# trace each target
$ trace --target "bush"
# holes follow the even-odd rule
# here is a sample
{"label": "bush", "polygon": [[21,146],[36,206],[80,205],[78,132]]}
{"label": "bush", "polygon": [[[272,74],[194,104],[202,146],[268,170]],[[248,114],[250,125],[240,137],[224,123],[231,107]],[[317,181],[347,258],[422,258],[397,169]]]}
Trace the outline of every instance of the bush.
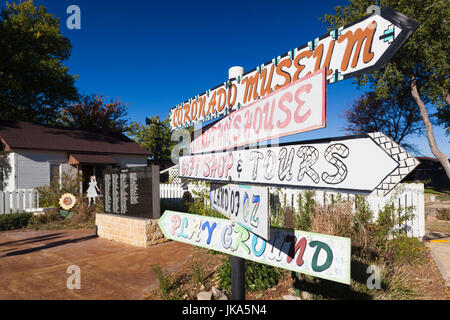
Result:
{"label": "bush", "polygon": [[72,222],[76,223],[85,222],[90,220],[95,216],[95,212],[102,212],[103,208],[103,201],[100,201],[100,197],[99,199],[98,197],[95,205],[88,206],[88,202],[85,198],[77,197],[77,201],[75,207],[70,210],[73,212],[73,216],[70,218]]}
{"label": "bush", "polygon": [[52,207],[59,207],[59,200],[62,195],[66,193],[70,193],[78,196],[80,183],[82,179],[81,175],[75,175],[63,172],[61,179],[61,185],[59,181],[59,177],[56,176],[50,183],[50,185],[36,188],[39,194],[39,206],[43,208]]}
{"label": "bush", "polygon": [[343,202],[341,203],[336,203],[325,207],[321,206],[316,206],[314,214],[311,223],[311,231],[317,233],[321,233],[351,238],[352,234],[353,218],[351,203],[349,202]]}
{"label": "bush", "polygon": [[189,191],[185,191],[183,194],[181,201],[182,205],[182,206],[186,209],[182,211],[188,210],[188,209],[192,204],[194,201],[194,199]]}
{"label": "bush", "polygon": [[33,215],[29,221],[29,225],[31,226],[42,225],[46,224],[51,223],[59,222],[64,220],[64,217],[61,216],[59,209],[53,209],[55,210],[51,210],[44,212],[46,213],[35,215]]}
{"label": "bush", "polygon": [[277,193],[270,193],[269,200],[270,213],[271,225],[273,227],[284,227],[285,212],[285,208],[281,205],[281,201],[280,197],[281,189],[277,189]]}
{"label": "bush", "polygon": [[399,226],[402,226],[407,220],[411,219],[413,215],[411,213],[413,207],[403,208],[402,207],[396,208],[391,202],[382,208],[378,213],[378,217],[376,223],[376,228],[374,236],[375,246],[382,252],[386,252],[386,245],[388,240],[392,239],[404,234],[404,230]]}
{"label": "bush", "polygon": [[193,190],[194,197],[193,201],[185,202],[188,207],[187,210],[188,213],[200,215],[204,216],[208,216],[220,218],[224,218],[224,216],[220,213],[209,206],[204,204],[209,202],[210,195],[209,194],[210,183],[206,182],[202,183],[203,182],[192,182],[196,187],[197,190]]}
{"label": "bush", "polygon": [[97,201],[95,206],[88,207],[86,199],[80,198],[78,196],[75,207],[65,213],[69,212],[72,214],[67,217],[62,215],[62,210],[58,209],[54,209],[47,211],[43,214],[33,216],[29,222],[28,227],[36,229],[64,229],[71,228],[69,229],[78,228],[93,228],[95,224],[94,222],[95,212],[100,212],[103,206],[101,201]]}
{"label": "bush", "polygon": [[[272,287],[277,284],[280,278],[283,273],[280,269],[265,264],[257,263],[252,261],[246,260],[245,263],[245,284],[246,290],[253,291],[266,290]],[[231,265],[230,258],[228,255],[223,258],[221,266],[219,268],[219,275],[220,287],[231,293]]]}
{"label": "bush", "polygon": [[32,213],[28,213],[22,212],[24,213],[5,214],[1,214],[0,217],[0,231],[11,230],[25,228],[28,224],[29,221],[32,216]]}
{"label": "bush", "polygon": [[168,210],[181,212],[185,212],[186,210],[187,209],[183,206],[181,201],[178,201],[178,199],[174,199],[162,198],[160,200],[160,210],[162,215],[166,210]]}
{"label": "bush", "polygon": [[437,209],[437,216],[436,214],[437,219],[442,220],[450,221],[450,210],[446,208],[439,208],[441,209]]}
{"label": "bush", "polygon": [[388,241],[386,250],[385,255],[385,259],[390,260],[401,263],[415,264],[424,262],[424,255],[423,253],[425,249],[424,245],[419,239],[415,238],[410,238],[405,235],[401,235],[394,239]]}
{"label": "bush", "polygon": [[314,212],[316,204],[315,197],[315,191],[307,191],[298,193],[298,200],[299,213],[293,215],[294,221],[294,229],[298,230],[309,231],[311,230],[311,218]]}
{"label": "bush", "polygon": [[[153,265],[152,264],[151,269],[157,276],[159,283],[159,290],[161,295],[163,299],[167,300],[171,299],[176,300],[180,300],[180,294],[178,290],[174,290],[177,284],[174,278],[169,274],[163,271],[161,267],[158,265]],[[175,291],[173,293],[172,290],[173,290]]]}
{"label": "bush", "polygon": [[192,264],[191,266],[192,274],[194,281],[195,284],[202,284],[206,278],[205,272],[203,268],[203,266],[199,261],[195,260]]}
{"label": "bush", "polygon": [[357,195],[355,198],[355,211],[351,201],[342,201],[338,198],[329,205],[325,206],[315,205],[313,214],[311,217],[311,232],[322,233],[350,238],[352,246],[352,253],[360,257],[369,257],[384,256],[387,252],[389,240],[402,236],[406,231],[400,227],[412,217],[412,207],[405,208],[401,207],[397,208],[390,202],[379,211],[377,220],[373,222],[373,214],[365,197]]}

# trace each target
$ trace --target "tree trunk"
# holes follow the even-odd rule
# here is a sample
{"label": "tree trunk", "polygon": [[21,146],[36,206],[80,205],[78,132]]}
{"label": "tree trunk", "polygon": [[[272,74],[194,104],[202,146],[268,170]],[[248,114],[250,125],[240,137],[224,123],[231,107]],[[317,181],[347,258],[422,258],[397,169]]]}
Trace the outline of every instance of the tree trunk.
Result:
{"label": "tree trunk", "polygon": [[450,164],[446,155],[440,151],[435,140],[432,125],[427,112],[426,107],[419,94],[416,83],[415,77],[413,75],[411,83],[411,93],[416,102],[419,107],[421,116],[425,126],[426,134],[429,144],[431,150],[433,154],[439,161],[442,165],[446,173],[448,178],[450,179]]}

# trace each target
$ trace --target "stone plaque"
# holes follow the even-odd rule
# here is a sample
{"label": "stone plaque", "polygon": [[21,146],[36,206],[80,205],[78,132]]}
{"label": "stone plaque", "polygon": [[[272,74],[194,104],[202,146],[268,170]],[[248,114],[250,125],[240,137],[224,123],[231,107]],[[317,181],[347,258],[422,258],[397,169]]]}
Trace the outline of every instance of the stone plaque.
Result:
{"label": "stone plaque", "polygon": [[111,174],[112,178],[112,211],[114,212],[118,212],[119,210],[119,183],[118,179],[119,177],[118,173],[113,173]]}
{"label": "stone plaque", "polygon": [[105,170],[105,188],[104,211],[107,213],[145,218],[159,218],[160,214],[159,201],[159,166],[153,166],[151,167],[140,167],[117,169]]}
{"label": "stone plaque", "polygon": [[111,182],[111,175],[109,174],[105,174],[104,179],[104,189],[105,187],[104,194],[104,211],[106,212],[110,212],[112,211],[111,202],[111,187],[112,189]]}

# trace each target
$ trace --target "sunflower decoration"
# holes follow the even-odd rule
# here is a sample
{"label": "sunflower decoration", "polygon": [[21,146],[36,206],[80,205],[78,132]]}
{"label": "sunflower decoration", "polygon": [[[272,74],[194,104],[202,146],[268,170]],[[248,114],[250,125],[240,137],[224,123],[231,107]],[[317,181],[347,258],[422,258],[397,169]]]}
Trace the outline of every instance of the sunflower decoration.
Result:
{"label": "sunflower decoration", "polygon": [[62,195],[59,201],[60,206],[65,210],[61,210],[60,214],[64,217],[70,218],[72,215],[72,213],[68,211],[74,207],[76,203],[76,199],[74,195],[69,193],[67,193]]}

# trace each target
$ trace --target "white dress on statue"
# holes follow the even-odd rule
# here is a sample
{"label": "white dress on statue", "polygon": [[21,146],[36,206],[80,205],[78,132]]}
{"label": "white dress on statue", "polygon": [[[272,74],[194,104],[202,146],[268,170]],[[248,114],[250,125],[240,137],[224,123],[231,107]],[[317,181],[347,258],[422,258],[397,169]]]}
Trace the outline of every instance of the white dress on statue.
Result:
{"label": "white dress on statue", "polygon": [[89,186],[87,190],[87,197],[97,197],[98,195],[98,194],[95,187],[96,186],[96,182],[92,181],[90,181],[89,184]]}

